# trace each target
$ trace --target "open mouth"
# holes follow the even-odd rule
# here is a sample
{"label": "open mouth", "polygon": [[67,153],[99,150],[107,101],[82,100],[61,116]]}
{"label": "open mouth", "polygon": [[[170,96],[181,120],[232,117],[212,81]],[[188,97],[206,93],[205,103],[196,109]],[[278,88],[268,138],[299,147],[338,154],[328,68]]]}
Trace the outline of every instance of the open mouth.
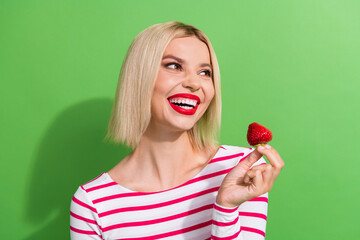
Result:
{"label": "open mouth", "polygon": [[197,108],[200,103],[200,98],[195,95],[189,94],[176,94],[168,98],[168,101],[173,109],[179,113],[187,115],[192,115],[196,112]]}
{"label": "open mouth", "polygon": [[197,106],[197,102],[196,100],[186,99],[176,98],[173,98],[169,99],[169,102],[175,105],[185,109],[192,109],[196,107]]}

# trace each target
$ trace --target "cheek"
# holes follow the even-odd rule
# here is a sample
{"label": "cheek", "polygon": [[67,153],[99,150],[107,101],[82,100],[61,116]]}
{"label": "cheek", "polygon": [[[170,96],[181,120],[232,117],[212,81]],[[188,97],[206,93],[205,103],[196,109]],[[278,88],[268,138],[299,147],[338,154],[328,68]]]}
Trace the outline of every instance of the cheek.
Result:
{"label": "cheek", "polygon": [[151,100],[151,110],[154,111],[158,112],[164,104],[166,99],[164,98],[164,94],[161,88],[154,88],[153,93]]}
{"label": "cheek", "polygon": [[208,85],[205,92],[206,96],[207,99],[209,103],[211,102],[214,97],[215,93],[215,89],[213,83],[212,83]]}
{"label": "cheek", "polygon": [[171,90],[178,84],[178,79],[170,74],[165,72],[166,71],[159,71],[157,79],[155,83],[154,89],[154,93],[156,92],[157,94],[162,95],[168,95]]}
{"label": "cheek", "polygon": [[168,104],[167,97],[168,96],[170,91],[171,91],[171,85],[169,79],[164,76],[159,74],[159,76],[155,83],[155,84],[151,101],[152,114],[163,114],[164,109],[164,105]]}
{"label": "cheek", "polygon": [[153,92],[152,98],[152,102],[157,103],[161,102],[162,99],[163,101],[166,97],[167,91],[166,82],[161,79],[157,79],[157,80],[154,87]]}

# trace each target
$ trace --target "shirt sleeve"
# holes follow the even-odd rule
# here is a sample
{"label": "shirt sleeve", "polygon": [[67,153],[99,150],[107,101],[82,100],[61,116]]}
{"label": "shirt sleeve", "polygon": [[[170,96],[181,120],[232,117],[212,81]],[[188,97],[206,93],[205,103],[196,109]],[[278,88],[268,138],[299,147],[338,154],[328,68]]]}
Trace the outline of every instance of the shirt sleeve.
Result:
{"label": "shirt sleeve", "polygon": [[102,236],[101,226],[99,223],[99,219],[97,211],[92,202],[88,197],[86,192],[83,188],[79,187],[72,199],[70,209],[70,230],[71,240],[98,240],[103,239]]}
{"label": "shirt sleeve", "polygon": [[214,206],[213,213],[212,230],[211,235],[213,240],[228,240],[232,239],[243,240],[263,240],[265,236],[267,218],[268,198],[268,193],[267,193],[258,197],[245,202],[238,207],[234,208],[229,208],[223,207],[215,203]]}
{"label": "shirt sleeve", "polygon": [[[267,219],[268,199],[268,193],[265,194],[245,202],[239,206],[234,208],[227,208],[219,205],[215,202],[213,210],[211,235],[211,239],[216,240],[234,240],[232,239],[241,240],[261,240],[265,239],[265,235]],[[253,165],[254,166],[262,164],[266,164],[265,160],[262,158]]]}

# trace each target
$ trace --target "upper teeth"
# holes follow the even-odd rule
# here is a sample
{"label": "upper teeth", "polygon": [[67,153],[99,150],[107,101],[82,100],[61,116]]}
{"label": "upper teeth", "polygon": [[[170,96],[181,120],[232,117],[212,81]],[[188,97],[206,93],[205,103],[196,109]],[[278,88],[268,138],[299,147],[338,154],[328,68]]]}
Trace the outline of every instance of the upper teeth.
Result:
{"label": "upper teeth", "polygon": [[179,103],[186,104],[190,105],[194,107],[197,105],[197,101],[195,100],[188,99],[182,98],[173,98],[169,100],[172,103]]}

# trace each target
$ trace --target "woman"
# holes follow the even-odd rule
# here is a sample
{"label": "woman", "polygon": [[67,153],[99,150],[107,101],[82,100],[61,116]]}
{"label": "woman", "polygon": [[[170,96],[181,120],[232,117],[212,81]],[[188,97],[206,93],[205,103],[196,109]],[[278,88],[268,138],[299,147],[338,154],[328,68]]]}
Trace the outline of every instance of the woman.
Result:
{"label": "woman", "polygon": [[[133,152],[120,161],[114,168],[80,187],[73,197],[71,207],[71,239],[250,239],[264,239],[268,199],[267,195],[284,164],[278,153],[268,145],[255,149],[230,146],[218,146],[216,140],[220,124],[221,103],[220,94],[220,76],[216,57],[210,42],[204,33],[192,26],[177,22],[168,22],[151,26],[140,33],[134,40],[130,47],[122,67],[112,115],[109,125],[108,137],[117,142],[122,142],[133,148]],[[270,164],[266,164],[262,157],[267,156]]]}

